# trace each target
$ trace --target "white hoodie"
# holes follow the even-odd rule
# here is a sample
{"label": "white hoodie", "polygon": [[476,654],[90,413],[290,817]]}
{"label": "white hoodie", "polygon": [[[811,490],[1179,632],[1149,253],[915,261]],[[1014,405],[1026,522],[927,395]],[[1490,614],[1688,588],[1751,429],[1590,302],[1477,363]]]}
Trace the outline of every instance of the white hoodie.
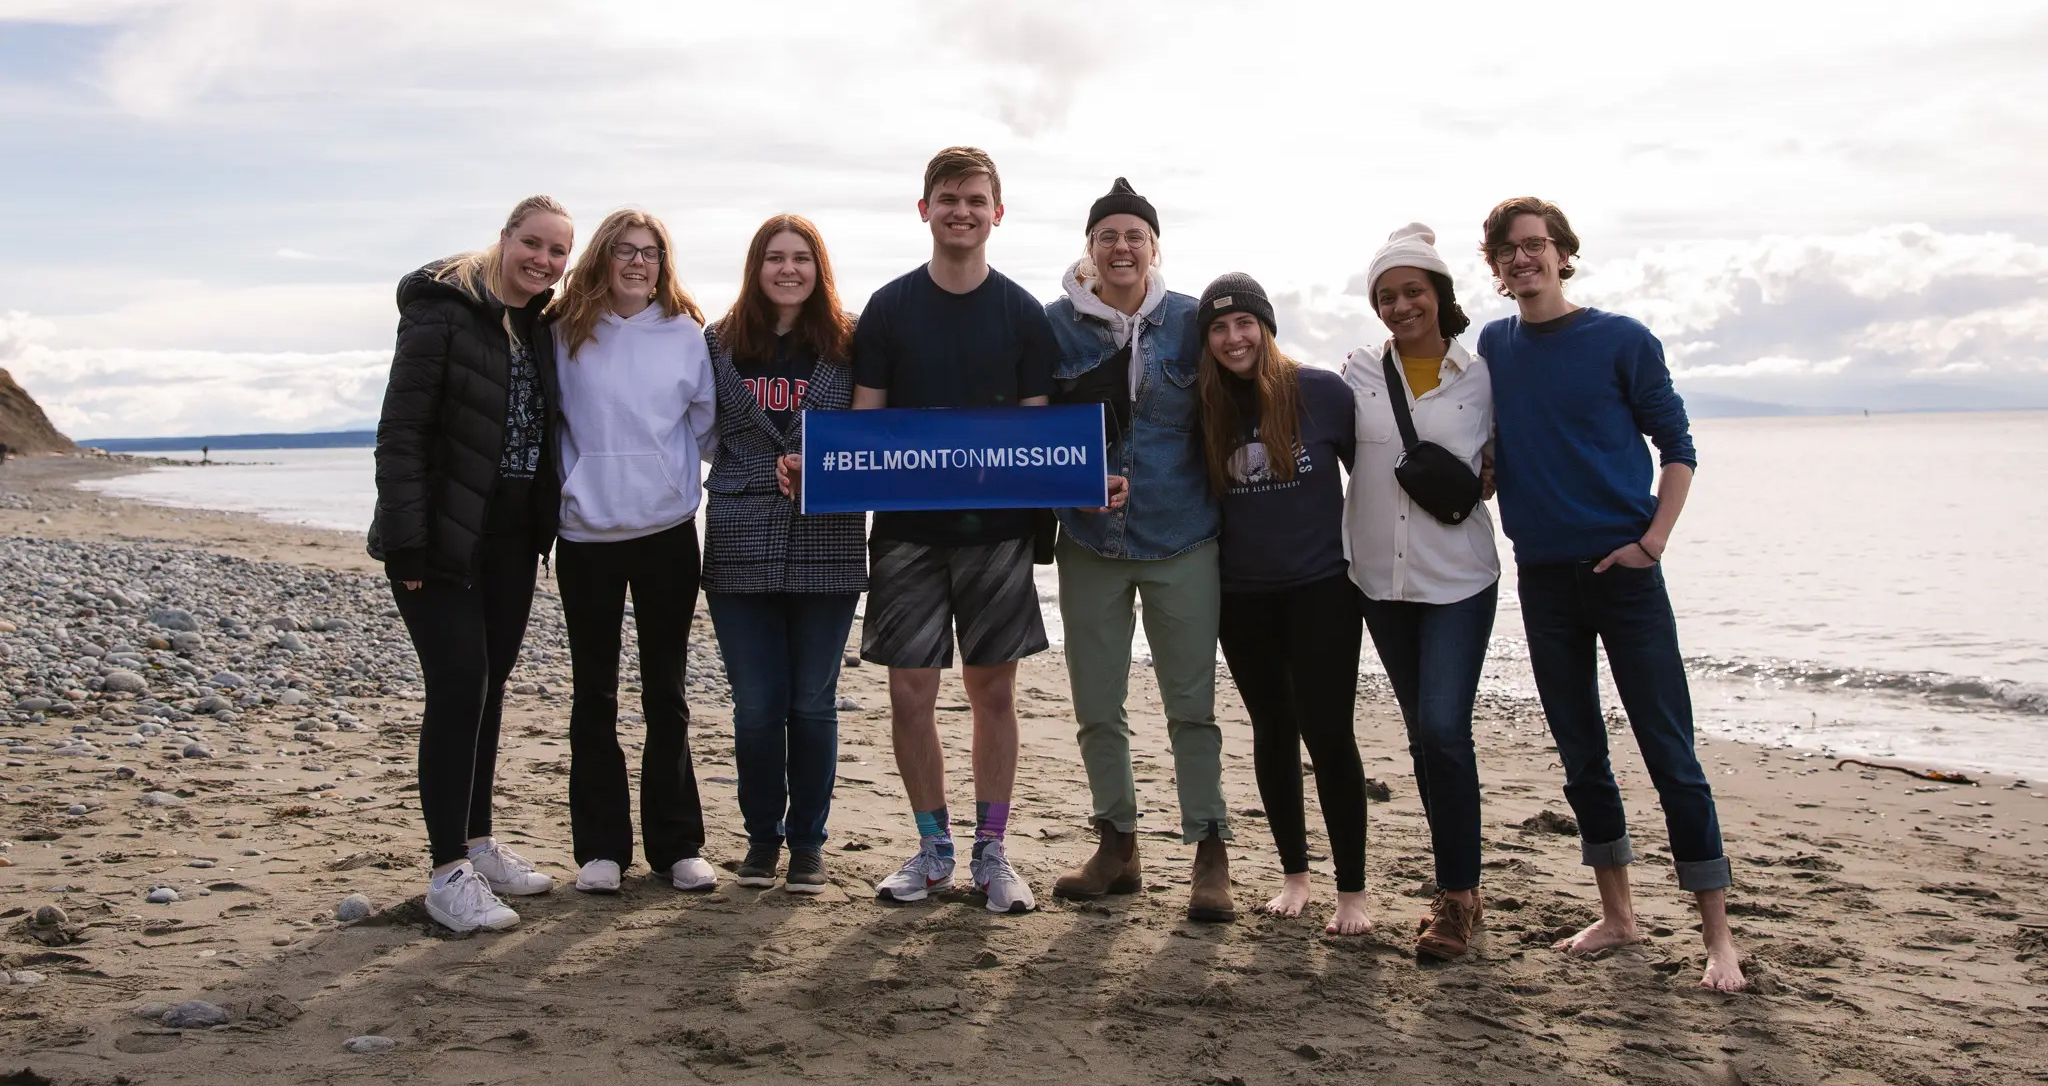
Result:
{"label": "white hoodie", "polygon": [[1071,302],[1080,314],[1101,320],[1108,324],[1116,347],[1120,349],[1128,343],[1132,346],[1128,374],[1131,395],[1135,398],[1142,378],[1143,364],[1135,341],[1146,324],[1145,318],[1164,300],[1166,292],[1163,276],[1157,268],[1148,269],[1146,295],[1137,313],[1127,315],[1104,302],[1077,274],[1081,261],[1075,261],[1063,275],[1063,286]]}
{"label": "white hoodie", "polygon": [[564,335],[555,337],[562,407],[560,537],[577,543],[631,540],[669,529],[692,519],[700,502],[701,464],[715,446],[715,384],[702,328],[685,314],[667,318],[656,304],[627,319],[607,311],[599,320],[593,337],[571,358]]}

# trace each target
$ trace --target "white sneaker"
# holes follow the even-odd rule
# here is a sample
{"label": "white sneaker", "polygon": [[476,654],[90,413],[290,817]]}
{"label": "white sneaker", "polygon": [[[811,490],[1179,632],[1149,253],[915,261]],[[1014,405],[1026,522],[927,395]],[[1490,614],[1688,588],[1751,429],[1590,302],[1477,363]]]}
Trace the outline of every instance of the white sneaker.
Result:
{"label": "white sneaker", "polygon": [[987,895],[986,907],[990,912],[1013,914],[1027,913],[1035,909],[1035,899],[1028,884],[1008,862],[1002,840],[992,840],[983,845],[981,857],[972,861],[970,865],[975,887]]}
{"label": "white sneaker", "polygon": [[470,857],[469,863],[485,880],[494,892],[514,896],[526,896],[548,893],[555,883],[552,877],[537,871],[531,863],[493,840],[488,840],[483,849]]}
{"label": "white sneaker", "polygon": [[920,847],[919,851],[898,870],[876,886],[877,897],[881,899],[908,902],[922,900],[932,892],[951,888],[956,861],[951,857],[942,857],[928,847]]}
{"label": "white sneaker", "polygon": [[502,931],[517,926],[519,915],[498,899],[469,863],[463,863],[437,888],[431,884],[424,898],[425,909],[433,920],[457,932],[468,932],[480,928],[493,931]]}
{"label": "white sneaker", "polygon": [[611,894],[619,892],[621,882],[621,868],[617,862],[606,859],[597,859],[584,864],[579,872],[573,888],[584,893]]}
{"label": "white sneaker", "polygon": [[717,884],[717,877],[711,865],[699,856],[676,861],[670,869],[671,883],[678,890],[697,892],[714,890]]}

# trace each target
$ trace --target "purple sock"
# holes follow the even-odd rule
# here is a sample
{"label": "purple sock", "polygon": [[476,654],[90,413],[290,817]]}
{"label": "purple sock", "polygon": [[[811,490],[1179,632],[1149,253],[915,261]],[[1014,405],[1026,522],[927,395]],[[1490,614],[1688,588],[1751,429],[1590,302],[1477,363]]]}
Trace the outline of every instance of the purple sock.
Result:
{"label": "purple sock", "polygon": [[1011,807],[1009,801],[997,802],[977,801],[977,826],[973,853],[977,859],[987,842],[1000,840],[1005,836]]}

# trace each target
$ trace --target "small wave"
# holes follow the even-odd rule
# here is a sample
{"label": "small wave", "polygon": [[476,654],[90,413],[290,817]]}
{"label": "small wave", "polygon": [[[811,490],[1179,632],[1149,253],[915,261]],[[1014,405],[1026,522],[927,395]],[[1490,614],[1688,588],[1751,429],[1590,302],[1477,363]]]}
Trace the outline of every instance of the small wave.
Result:
{"label": "small wave", "polygon": [[1806,662],[1776,660],[1760,661],[1697,656],[1686,661],[1690,670],[1705,675],[1747,679],[1800,687],[1886,692],[1919,697],[1950,704],[1989,706],[2012,712],[2048,715],[2048,685],[1989,678],[1974,678],[1938,672],[1898,672],[1875,669],[1840,668]]}

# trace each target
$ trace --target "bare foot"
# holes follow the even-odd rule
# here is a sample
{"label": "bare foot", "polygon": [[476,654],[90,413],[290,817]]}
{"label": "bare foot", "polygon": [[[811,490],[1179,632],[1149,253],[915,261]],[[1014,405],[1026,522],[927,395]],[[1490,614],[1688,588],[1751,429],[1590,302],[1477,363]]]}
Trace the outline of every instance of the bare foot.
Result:
{"label": "bare foot", "polygon": [[1281,892],[1259,909],[1266,915],[1291,918],[1300,916],[1310,897],[1309,874],[1303,873],[1285,875]]}
{"label": "bare foot", "polygon": [[1748,982],[1741,972],[1739,957],[1731,940],[1723,939],[1716,945],[1711,943],[1707,949],[1707,966],[1700,983],[1701,988],[1730,993],[1742,991],[1748,987]]}
{"label": "bare foot", "polygon": [[1640,937],[1632,920],[1624,921],[1604,918],[1572,936],[1554,943],[1552,948],[1564,950],[1571,957],[1584,957],[1603,950],[1640,942]]}
{"label": "bare foot", "polygon": [[1325,929],[1327,935],[1353,936],[1367,934],[1373,930],[1373,925],[1367,914],[1366,894],[1362,891],[1354,892],[1341,892],[1337,893],[1337,908],[1334,916]]}

